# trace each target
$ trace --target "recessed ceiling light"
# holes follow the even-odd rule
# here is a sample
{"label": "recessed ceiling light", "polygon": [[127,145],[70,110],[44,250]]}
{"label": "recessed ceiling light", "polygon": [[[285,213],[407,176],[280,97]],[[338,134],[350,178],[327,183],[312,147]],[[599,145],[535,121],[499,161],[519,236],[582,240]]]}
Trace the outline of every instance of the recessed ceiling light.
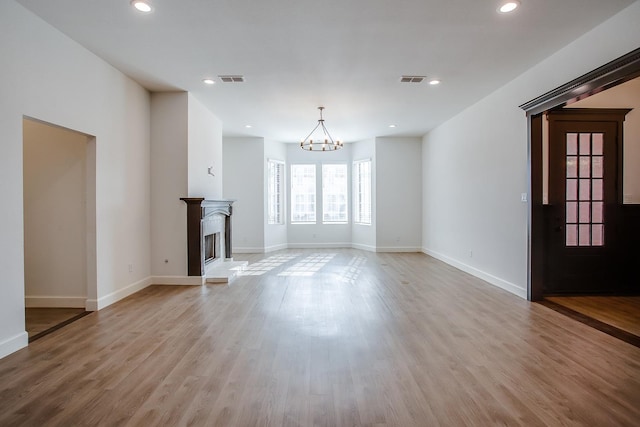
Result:
{"label": "recessed ceiling light", "polygon": [[152,11],[152,7],[149,1],[145,0],[131,0],[130,4],[137,10],[144,13],[148,13]]}
{"label": "recessed ceiling light", "polygon": [[245,128],[252,128],[253,126],[249,124],[245,125]]}
{"label": "recessed ceiling light", "polygon": [[394,124],[391,124],[390,123],[389,128],[395,128],[398,127]]}
{"label": "recessed ceiling light", "polygon": [[519,7],[520,3],[520,1],[516,0],[511,0],[504,2],[499,6],[498,11],[498,12],[503,13],[508,13],[512,12]]}
{"label": "recessed ceiling light", "polygon": [[432,85],[438,85],[442,82],[438,79],[433,79],[429,81],[429,84]]}
{"label": "recessed ceiling light", "polygon": [[203,83],[207,84],[208,85],[212,85],[216,82],[214,80],[209,78],[205,78],[204,80],[203,78]]}

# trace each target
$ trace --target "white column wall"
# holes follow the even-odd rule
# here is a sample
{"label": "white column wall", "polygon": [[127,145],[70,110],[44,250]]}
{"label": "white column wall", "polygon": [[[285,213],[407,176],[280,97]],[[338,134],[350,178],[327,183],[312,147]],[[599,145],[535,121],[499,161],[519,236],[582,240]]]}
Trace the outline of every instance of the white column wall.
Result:
{"label": "white column wall", "polygon": [[378,252],[419,252],[421,248],[422,224],[422,190],[421,186],[422,170],[422,151],[421,138],[397,137],[393,138],[376,138],[375,148],[376,190],[376,247]]}
{"label": "white column wall", "polygon": [[233,252],[240,253],[264,253],[265,241],[265,220],[264,201],[266,188],[264,178],[264,139],[257,137],[225,137],[223,147],[224,173],[224,198],[229,199],[234,199],[232,221],[232,244]]}
{"label": "white column wall", "polygon": [[24,323],[24,296],[22,126],[23,115],[96,136],[96,289],[90,290],[88,297],[94,307],[104,306],[147,285],[150,274],[150,220],[149,95],[147,91],[115,69],[13,1],[0,2],[0,55],[3,62],[0,83],[0,139],[2,143],[0,159],[0,197],[3,201],[0,211],[0,325],[0,358],[28,344]]}
{"label": "white column wall", "polygon": [[527,162],[527,120],[519,105],[598,67],[640,46],[640,1],[635,3],[538,64],[528,71],[428,133],[423,140],[423,250],[428,253],[522,297],[526,297],[527,270],[527,204],[521,201],[521,193],[527,192],[526,174]]}
{"label": "white column wall", "polygon": [[[186,205],[180,198],[189,196],[188,185],[188,98],[187,92],[173,92],[169,93],[152,93],[151,98],[151,229],[151,267],[153,276],[174,276],[183,277],[187,275],[187,232]],[[164,281],[156,278],[155,283]]]}
{"label": "white column wall", "polygon": [[[222,131],[222,122],[193,96],[189,93],[188,98],[188,191],[189,197],[203,197],[210,200],[222,199],[223,190]],[[209,174],[209,167],[213,167],[213,175]]]}

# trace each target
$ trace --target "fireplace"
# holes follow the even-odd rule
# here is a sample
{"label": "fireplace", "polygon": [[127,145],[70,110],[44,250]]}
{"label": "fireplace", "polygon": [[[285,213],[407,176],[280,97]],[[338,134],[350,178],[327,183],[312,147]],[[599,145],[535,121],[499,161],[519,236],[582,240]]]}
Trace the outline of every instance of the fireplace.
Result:
{"label": "fireplace", "polygon": [[231,228],[232,200],[206,200],[202,198],[181,198],[187,205],[187,263],[189,276],[205,276],[205,267],[224,259],[232,260],[231,237]]}
{"label": "fireplace", "polygon": [[206,234],[204,237],[204,261],[206,265],[220,258],[220,254],[221,252],[219,247],[221,238],[220,240],[221,232],[216,232],[214,233]]}

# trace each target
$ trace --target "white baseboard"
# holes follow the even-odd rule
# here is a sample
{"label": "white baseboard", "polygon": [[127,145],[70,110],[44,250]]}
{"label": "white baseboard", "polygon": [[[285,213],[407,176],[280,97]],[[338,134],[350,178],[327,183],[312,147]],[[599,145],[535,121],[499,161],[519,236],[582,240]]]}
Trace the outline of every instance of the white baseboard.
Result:
{"label": "white baseboard", "polygon": [[338,243],[290,243],[286,246],[291,249],[313,249],[334,248],[352,248],[352,242],[346,242]]}
{"label": "white baseboard", "polygon": [[376,252],[385,253],[411,253],[420,252],[423,250],[419,247],[383,247],[379,246],[377,247],[376,248]]}
{"label": "white baseboard", "polygon": [[505,290],[524,299],[527,299],[527,290],[510,282],[504,280],[495,276],[442,254],[439,253],[426,248],[422,248],[423,253],[446,263],[458,269],[468,273],[485,281],[490,284]]}
{"label": "white baseboard", "polygon": [[275,252],[273,251],[288,249],[289,247],[287,243],[282,243],[284,244],[280,244],[268,246],[267,245],[264,249],[264,253]]}
{"label": "white baseboard", "polygon": [[87,299],[86,297],[70,297],[48,296],[25,296],[25,307],[28,308],[85,308]]}
{"label": "white baseboard", "polygon": [[131,284],[123,288],[97,299],[86,299],[86,311],[96,311],[102,309],[135,293],[147,287],[152,284],[152,278],[151,276]]}
{"label": "white baseboard", "polygon": [[367,251],[372,252],[376,252],[376,247],[374,246],[356,243],[352,243],[351,246],[351,248]]}
{"label": "white baseboard", "polygon": [[181,285],[200,286],[205,283],[205,276],[152,276],[151,281],[152,285]]}
{"label": "white baseboard", "polygon": [[0,359],[5,357],[25,347],[27,347],[28,343],[28,333],[25,331],[5,340],[0,343]]}
{"label": "white baseboard", "polygon": [[[251,254],[256,253],[265,253],[265,248],[257,247],[233,247],[232,252],[233,250],[233,253]],[[286,246],[282,249],[286,249]]]}

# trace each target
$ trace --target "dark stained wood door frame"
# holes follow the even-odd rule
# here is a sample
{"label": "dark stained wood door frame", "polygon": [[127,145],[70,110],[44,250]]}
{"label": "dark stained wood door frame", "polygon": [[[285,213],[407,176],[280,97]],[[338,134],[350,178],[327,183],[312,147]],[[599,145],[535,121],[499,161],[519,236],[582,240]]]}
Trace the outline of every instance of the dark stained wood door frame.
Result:
{"label": "dark stained wood door frame", "polygon": [[543,177],[542,136],[542,114],[550,109],[564,106],[640,76],[640,47],[627,54],[532,100],[520,106],[526,113],[528,122],[527,175],[529,191],[528,220],[528,228],[527,299],[533,301],[543,299],[544,273],[544,235],[543,188],[542,181]]}

